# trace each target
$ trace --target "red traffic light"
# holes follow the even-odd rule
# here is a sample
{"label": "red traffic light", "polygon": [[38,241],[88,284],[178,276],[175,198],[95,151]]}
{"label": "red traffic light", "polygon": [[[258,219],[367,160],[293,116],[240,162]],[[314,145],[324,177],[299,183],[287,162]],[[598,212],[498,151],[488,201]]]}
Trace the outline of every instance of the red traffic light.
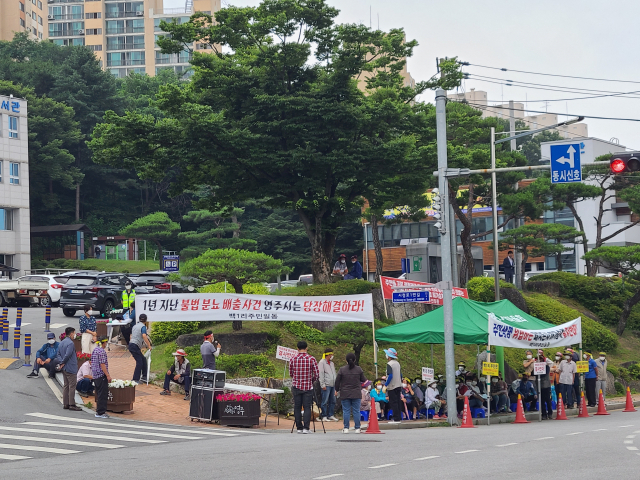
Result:
{"label": "red traffic light", "polygon": [[613,158],[610,161],[610,169],[612,173],[617,174],[627,173],[632,172],[636,172],[640,170],[640,154],[633,152],[635,153],[629,153],[615,154]]}

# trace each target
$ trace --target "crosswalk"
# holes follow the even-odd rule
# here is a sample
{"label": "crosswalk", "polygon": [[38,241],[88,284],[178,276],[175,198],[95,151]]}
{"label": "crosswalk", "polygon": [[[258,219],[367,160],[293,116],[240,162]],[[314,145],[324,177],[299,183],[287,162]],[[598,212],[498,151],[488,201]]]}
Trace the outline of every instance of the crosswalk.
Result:
{"label": "crosswalk", "polygon": [[150,425],[127,421],[113,420],[95,420],[90,418],[72,417],[42,413],[27,413],[23,422],[12,424],[0,423],[0,463],[59,455],[79,454],[104,449],[116,449],[134,445],[153,445],[173,442],[194,441],[213,438],[224,438],[241,436],[246,432],[197,427],[161,426]]}

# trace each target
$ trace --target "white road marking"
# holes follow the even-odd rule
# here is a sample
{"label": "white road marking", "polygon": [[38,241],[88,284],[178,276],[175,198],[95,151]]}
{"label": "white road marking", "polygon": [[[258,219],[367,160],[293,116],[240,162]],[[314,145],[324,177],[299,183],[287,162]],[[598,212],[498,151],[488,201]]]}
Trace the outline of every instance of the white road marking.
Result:
{"label": "white road marking", "polygon": [[43,442],[61,444],[65,444],[83,446],[111,449],[121,448],[125,445],[110,444],[89,442],[62,439],[40,438],[28,436],[0,434],[0,438],[5,439],[20,440],[24,440],[38,442]]}
{"label": "white road marking", "polygon": [[423,457],[414,459],[414,461],[419,461],[426,460],[430,459],[439,458],[439,456],[429,456],[427,457]]}
{"label": "white road marking", "polygon": [[87,430],[95,432],[101,432],[125,434],[126,435],[131,434],[144,435],[164,438],[181,439],[190,439],[197,440],[202,439],[202,437],[181,435],[167,434],[153,432],[139,431],[131,431],[108,428],[103,428],[90,426],[74,425],[64,425],[41,422],[24,422],[23,425],[31,425],[47,427],[80,430]]}
{"label": "white road marking", "polygon": [[535,439],[536,440],[541,440],[552,439],[555,437],[543,437]]}
{"label": "white road marking", "polygon": [[636,437],[636,435],[629,435],[625,438],[632,439]]}
{"label": "white road marking", "polygon": [[622,443],[627,444],[633,444],[633,440],[624,440],[624,442]]}
{"label": "white road marking", "polygon": [[[270,434],[265,432],[249,431],[244,431],[244,429],[242,433],[254,434],[263,435],[268,435]],[[227,429],[221,429],[221,431],[236,432],[237,432],[237,430]]]}
{"label": "white road marking", "polygon": [[575,433],[571,433],[565,434],[569,436],[573,435],[576,435],[584,433],[585,432],[573,432]]}
{"label": "white road marking", "polygon": [[0,459],[5,460],[17,460],[28,459],[33,458],[28,456],[14,455],[4,454],[0,454]]}
{"label": "white road marking", "polygon": [[[32,324],[30,323],[22,323],[21,326],[22,327],[27,326]],[[14,323],[9,325],[10,328],[15,328],[16,326],[16,324]]]}
{"label": "white road marking", "polygon": [[[56,436],[67,436],[78,437],[81,435],[76,432],[67,432],[53,431],[50,429],[34,429],[4,426],[0,426],[0,430],[21,432],[47,434],[49,438],[53,438]],[[167,443],[165,440],[156,440],[132,438],[119,436],[102,435],[86,433],[83,433],[82,436],[88,438],[123,441],[129,442],[154,444],[161,443]]]}
{"label": "white road marking", "polygon": [[[67,326],[68,324],[64,323],[66,324],[58,323],[53,323],[55,324],[50,324],[50,328],[53,329],[61,328]],[[46,325],[45,327],[42,328],[46,328]]]}
{"label": "white road marking", "polygon": [[623,426],[619,426],[619,428],[623,428],[632,427],[635,425],[621,425]]}
{"label": "white road marking", "polygon": [[312,480],[320,480],[332,478],[340,476],[344,476],[344,474],[332,474],[323,476],[317,477],[316,477]]}
{"label": "white road marking", "polygon": [[[222,433],[215,431],[210,431],[204,428],[200,428],[197,430],[157,427],[138,424],[131,424],[100,421],[101,420],[93,420],[67,417],[41,413],[30,413],[26,416],[30,416],[54,420],[62,420],[66,422],[71,422],[105,426],[115,426],[119,428],[129,428],[149,430],[188,433],[192,433],[199,435],[227,436],[229,437],[241,435],[239,433],[232,434],[226,433]],[[257,432],[245,432],[248,433],[259,433]],[[268,433],[259,432],[266,435]]]}
{"label": "white road marking", "polygon": [[370,469],[375,469],[388,467],[398,465],[394,463],[389,463],[391,464],[386,464],[375,466],[367,467]]}
{"label": "white road marking", "polygon": [[639,449],[636,447],[625,447],[629,450],[636,451]]}
{"label": "white road marking", "polygon": [[597,429],[593,430],[594,432],[599,431],[605,431],[608,429],[602,428],[601,429]]}
{"label": "white road marking", "polygon": [[468,450],[456,452],[453,453],[460,454],[469,453],[473,452],[477,452],[480,450],[475,450],[476,449],[472,450]]}
{"label": "white road marking", "polygon": [[71,454],[82,453],[79,451],[54,448],[37,446],[8,444],[0,443],[0,449],[21,450],[37,451],[42,452],[61,454]]}
{"label": "white road marking", "polygon": [[508,444],[496,445],[496,447],[504,447],[513,445],[517,445],[517,443],[506,443]]}

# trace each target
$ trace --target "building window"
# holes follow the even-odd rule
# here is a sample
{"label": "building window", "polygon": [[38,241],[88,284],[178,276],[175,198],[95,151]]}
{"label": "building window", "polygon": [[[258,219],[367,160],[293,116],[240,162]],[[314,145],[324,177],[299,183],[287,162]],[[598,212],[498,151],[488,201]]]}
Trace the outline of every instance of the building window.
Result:
{"label": "building window", "polygon": [[10,165],[9,172],[9,183],[15,185],[19,185],[19,165],[18,163],[10,162],[9,165]]}
{"label": "building window", "polygon": [[7,266],[12,267],[13,265],[13,255],[4,254],[0,254],[0,264],[3,264]]}
{"label": "building window", "polygon": [[2,183],[2,174],[3,162],[4,161],[0,160],[0,183]]}
{"label": "building window", "polygon": [[20,6],[20,11],[25,12],[25,4],[21,2],[19,2]]}
{"label": "building window", "polygon": [[41,25],[43,25],[43,20],[41,16],[38,16],[38,23]]}
{"label": "building window", "polygon": [[96,29],[87,29],[85,33],[87,34],[85,35],[102,35],[102,28],[98,28]]}
{"label": "building window", "polygon": [[86,19],[97,19],[101,18],[101,12],[97,12],[93,13],[86,13]]}
{"label": "building window", "polygon": [[0,208],[0,230],[13,230],[13,209]]}
{"label": "building window", "polygon": [[38,9],[39,8],[41,11],[43,7],[43,6],[42,2],[39,0],[37,2]]}
{"label": "building window", "polygon": [[43,35],[42,32],[38,32],[40,33],[38,34],[40,39],[43,39]]}
{"label": "building window", "polygon": [[20,22],[21,27],[25,27],[26,24],[24,18],[23,20],[21,17]]}
{"label": "building window", "polygon": [[18,117],[14,116],[8,116],[9,132],[9,137],[12,138],[18,138]]}
{"label": "building window", "polygon": [[102,51],[102,45],[87,45],[87,49],[88,48],[93,51]]}
{"label": "building window", "polygon": [[32,10],[31,14],[32,18],[34,21],[37,20],[37,16],[34,10],[33,12]]}

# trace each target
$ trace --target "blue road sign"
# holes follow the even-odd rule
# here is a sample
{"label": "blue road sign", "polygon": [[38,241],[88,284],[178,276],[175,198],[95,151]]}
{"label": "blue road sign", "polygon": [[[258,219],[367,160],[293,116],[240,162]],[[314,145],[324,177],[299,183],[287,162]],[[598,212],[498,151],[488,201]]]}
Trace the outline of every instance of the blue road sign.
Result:
{"label": "blue road sign", "polygon": [[576,183],[582,181],[580,155],[584,144],[563,144],[559,145],[550,145],[551,167],[551,183]]}
{"label": "blue road sign", "polygon": [[162,258],[161,270],[172,272],[179,272],[179,255],[164,255]]}
{"label": "blue road sign", "polygon": [[399,303],[422,302],[426,302],[430,300],[429,291],[411,291],[407,292],[392,292],[392,299],[393,303]]}

